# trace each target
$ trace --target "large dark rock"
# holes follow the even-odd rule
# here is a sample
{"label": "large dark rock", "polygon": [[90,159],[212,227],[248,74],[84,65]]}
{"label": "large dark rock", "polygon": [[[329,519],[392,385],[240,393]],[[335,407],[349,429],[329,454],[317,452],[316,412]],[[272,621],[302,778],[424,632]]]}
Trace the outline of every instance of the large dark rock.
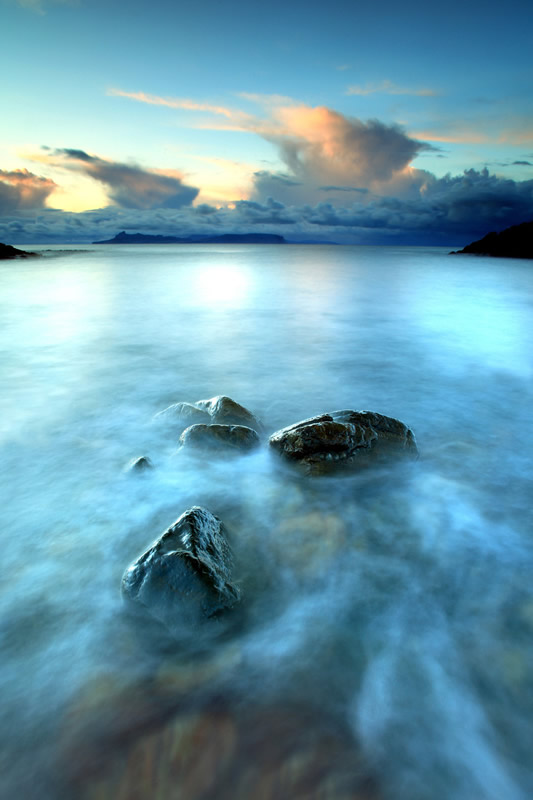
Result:
{"label": "large dark rock", "polygon": [[0,243],[0,259],[10,259],[19,258],[36,257],[40,255],[34,252],[24,251],[9,245],[3,244],[5,243]]}
{"label": "large dark rock", "polygon": [[181,446],[196,448],[200,450],[219,451],[232,451],[247,452],[258,447],[260,443],[259,436],[252,428],[241,425],[214,424],[210,425],[196,424],[189,427],[181,434],[179,442]]}
{"label": "large dark rock", "polygon": [[130,607],[146,613],[161,622],[178,640],[202,640],[203,634],[216,635],[227,628],[223,621],[224,614],[240,600],[239,588],[231,582],[232,555],[223,527],[219,519],[206,509],[195,505],[183,513],[125,572],[122,579],[122,595],[131,602]]}
{"label": "large dark rock", "polygon": [[364,411],[343,410],[329,413],[307,419],[278,431],[270,437],[269,443],[272,448],[288,460],[299,464],[312,474],[321,474],[343,468],[357,469],[391,456],[406,456],[413,458],[419,456],[413,432],[400,421],[374,412]]}
{"label": "large dark rock", "polygon": [[533,220],[522,224],[510,227],[500,232],[491,232],[481,239],[470,244],[459,251],[454,251],[450,254],[472,254],[505,257],[533,259]]}
{"label": "large dark rock", "polygon": [[227,396],[221,395],[204,400],[197,401],[194,405],[198,408],[207,412],[210,416],[212,423],[230,425],[241,425],[249,427],[260,433],[262,427],[260,422],[250,411]]}

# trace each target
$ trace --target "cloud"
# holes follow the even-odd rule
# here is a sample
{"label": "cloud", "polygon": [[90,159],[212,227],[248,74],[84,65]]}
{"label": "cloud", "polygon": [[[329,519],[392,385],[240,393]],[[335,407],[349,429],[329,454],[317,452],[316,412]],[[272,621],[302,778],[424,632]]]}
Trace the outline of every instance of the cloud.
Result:
{"label": "cloud", "polygon": [[83,174],[105,185],[110,201],[123,208],[177,208],[192,204],[199,192],[198,188],[184,184],[181,176],[177,172],[144,169],[136,165],[102,159],[96,156],[92,156],[81,150],[65,148],[49,151],[48,161]]}
{"label": "cloud", "polygon": [[392,95],[405,95],[431,97],[440,95],[438,91],[430,88],[411,88],[399,86],[388,80],[384,80],[380,83],[371,83],[364,86],[354,85],[347,88],[345,94],[350,95],[365,96],[377,93],[382,93]]}
{"label": "cloud", "polygon": [[36,209],[44,207],[46,199],[57,188],[57,184],[51,179],[38,176],[25,169],[18,169],[11,171],[0,170],[0,215],[14,211],[26,209]]}
{"label": "cloud", "polygon": [[230,109],[222,106],[213,105],[206,103],[200,103],[189,99],[171,98],[166,98],[142,92],[129,92],[118,89],[112,88],[107,91],[108,96],[117,96],[126,98],[151,105],[162,106],[177,109],[208,112],[225,116],[231,117],[236,113]]}
{"label": "cloud", "polygon": [[0,240],[12,243],[66,242],[79,243],[114,237],[119,230],[182,236],[197,234],[260,232],[281,232],[288,240],[305,241],[327,240],[340,243],[383,244],[439,244],[453,247],[465,244],[492,230],[501,230],[511,225],[533,219],[533,180],[518,182],[492,175],[487,171],[468,170],[462,174],[426,182],[424,191],[413,198],[362,196],[350,204],[336,206],[329,202],[311,204],[289,205],[272,198],[263,201],[237,201],[230,207],[217,208],[208,205],[150,209],[109,207],[101,210],[75,213],[46,209],[38,211],[20,211],[3,217],[0,223]]}
{"label": "cloud", "polygon": [[363,194],[366,194],[370,191],[366,188],[345,186],[320,186],[317,188],[321,191],[330,192],[355,192]]}
{"label": "cloud", "polygon": [[412,172],[409,167],[411,161],[422,152],[436,149],[431,145],[408,135],[400,126],[373,120],[363,121],[354,117],[349,117],[324,106],[311,107],[283,96],[242,93],[238,96],[260,105],[263,116],[253,115],[223,107],[189,101],[171,100],[140,92],[132,93],[113,90],[113,92],[137,101],[212,112],[215,118],[195,126],[204,128],[253,132],[274,145],[286,170],[259,171],[254,174],[254,188],[252,199],[263,201],[269,196],[278,196],[285,202],[312,202],[320,199],[320,186],[334,186],[343,188],[362,187],[378,193],[391,190],[410,191],[418,176],[420,185],[426,180],[425,174]]}
{"label": "cloud", "polygon": [[490,142],[490,137],[483,133],[469,129],[462,129],[449,132],[424,129],[424,130],[411,132],[412,136],[418,139],[426,140],[431,142],[467,144],[482,144]]}
{"label": "cloud", "polygon": [[[273,123],[267,128],[258,128],[257,132],[276,147],[281,161],[285,164],[286,172],[262,172],[255,175],[254,199],[262,199],[271,194],[293,202],[311,202],[319,200],[324,187],[331,187],[327,191],[352,191],[354,187],[379,194],[410,191],[414,182],[418,189],[425,182],[427,173],[410,169],[410,162],[424,150],[433,150],[432,146],[410,137],[398,125],[388,125],[377,120],[364,121],[343,115],[326,107],[299,106],[276,108]],[[290,188],[287,179],[294,181],[292,189],[281,194],[274,191],[274,184],[282,175],[285,179],[285,189]]]}
{"label": "cloud", "polygon": [[533,163],[530,162],[525,160],[517,160],[512,162],[512,165],[531,166],[533,166]]}

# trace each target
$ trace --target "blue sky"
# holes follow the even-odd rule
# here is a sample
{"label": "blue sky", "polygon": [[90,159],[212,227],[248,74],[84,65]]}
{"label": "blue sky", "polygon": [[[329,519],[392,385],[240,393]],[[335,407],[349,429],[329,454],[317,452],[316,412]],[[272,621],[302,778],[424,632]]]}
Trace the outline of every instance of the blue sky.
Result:
{"label": "blue sky", "polygon": [[255,230],[280,232],[292,239],[352,242],[460,244],[479,234],[533,218],[533,63],[531,53],[533,13],[530,2],[486,3],[458,2],[432,7],[425,3],[271,2],[266,6],[241,2],[131,2],[123,4],[90,0],[0,0],[3,35],[2,127],[0,133],[0,237],[7,241],[90,241],[124,229],[169,234]]}

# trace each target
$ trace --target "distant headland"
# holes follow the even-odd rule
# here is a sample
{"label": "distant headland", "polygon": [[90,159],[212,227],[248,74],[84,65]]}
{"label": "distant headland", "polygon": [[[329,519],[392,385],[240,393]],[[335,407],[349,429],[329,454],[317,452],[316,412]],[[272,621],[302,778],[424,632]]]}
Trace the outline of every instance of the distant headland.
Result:
{"label": "distant headland", "polygon": [[181,237],[143,234],[139,233],[129,234],[122,230],[112,239],[93,242],[93,244],[211,244],[287,244],[283,236],[275,234],[256,233],[234,234],[224,234],[212,236],[201,236]]}
{"label": "distant headland", "polygon": [[533,220],[505,229],[499,233],[491,232],[481,239],[468,245],[460,251],[452,251],[452,254],[472,254],[514,258],[533,259]]}

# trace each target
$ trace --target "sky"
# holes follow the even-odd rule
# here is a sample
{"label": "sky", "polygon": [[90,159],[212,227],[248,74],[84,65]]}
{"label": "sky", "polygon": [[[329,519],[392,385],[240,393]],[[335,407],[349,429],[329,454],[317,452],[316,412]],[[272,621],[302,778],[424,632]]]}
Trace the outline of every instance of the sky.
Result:
{"label": "sky", "polygon": [[140,0],[0,0],[1,27],[0,240],[9,243],[80,243],[112,237],[120,231],[182,236],[234,232],[277,232],[290,241],[461,246],[489,232],[533,219],[533,7],[530,0],[509,0],[505,3],[450,0],[446,5],[412,1],[370,3],[357,0],[272,0],[267,4],[242,1]]}

